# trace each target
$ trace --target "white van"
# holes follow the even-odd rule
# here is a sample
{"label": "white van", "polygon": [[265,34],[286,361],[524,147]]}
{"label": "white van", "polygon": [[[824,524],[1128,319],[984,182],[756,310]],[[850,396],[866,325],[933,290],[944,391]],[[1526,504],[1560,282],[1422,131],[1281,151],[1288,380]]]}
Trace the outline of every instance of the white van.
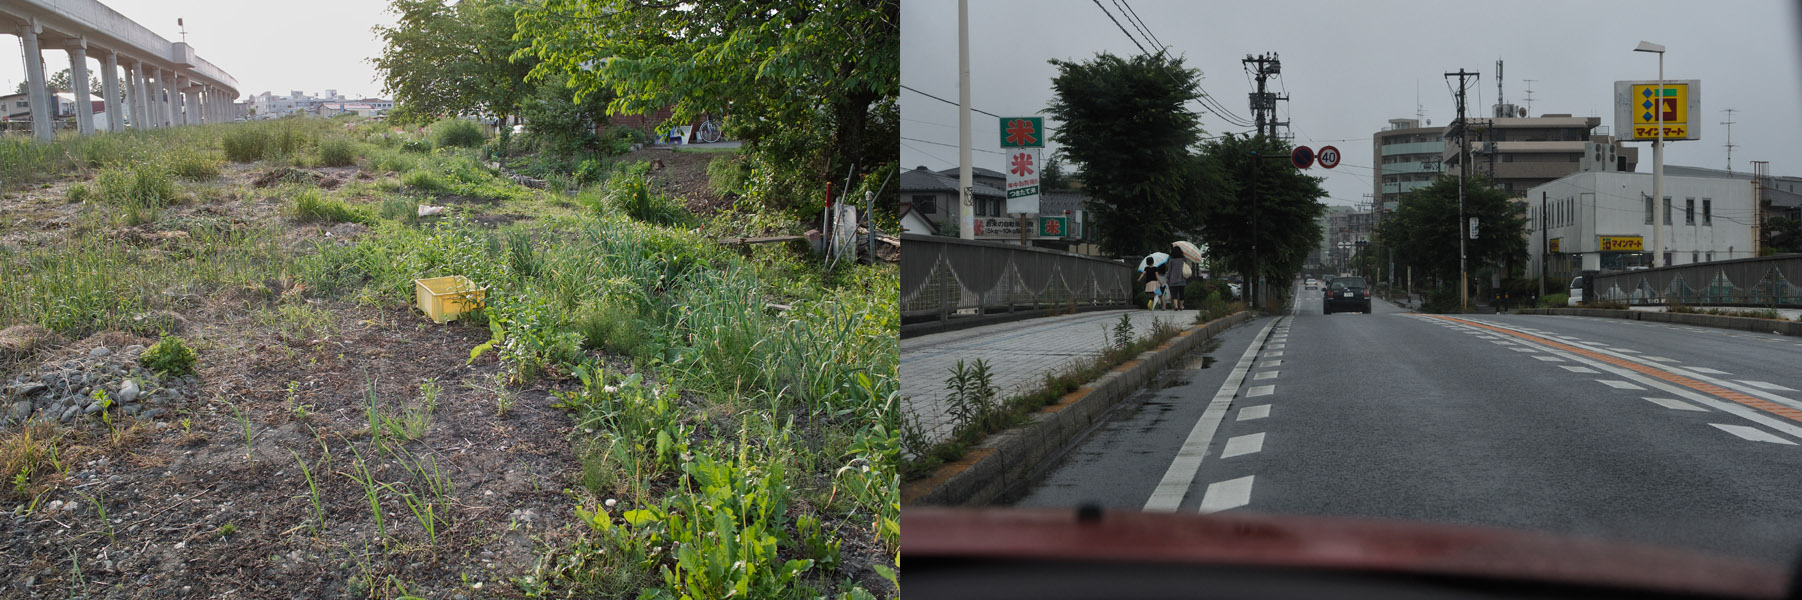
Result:
{"label": "white van", "polygon": [[1577,276],[1569,283],[1569,297],[1567,301],[1567,306],[1580,306],[1583,301],[1583,285],[1584,283],[1583,276]]}

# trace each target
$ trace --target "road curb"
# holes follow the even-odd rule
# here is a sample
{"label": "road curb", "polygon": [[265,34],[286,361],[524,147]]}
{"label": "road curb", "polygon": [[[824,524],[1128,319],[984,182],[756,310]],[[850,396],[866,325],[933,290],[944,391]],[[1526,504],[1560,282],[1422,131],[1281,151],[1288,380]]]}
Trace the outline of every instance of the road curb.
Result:
{"label": "road curb", "polygon": [[1760,332],[1769,332],[1792,336],[1802,336],[1802,322],[1702,314],[1653,312],[1615,309],[1575,308],[1538,308],[1514,310],[1512,314],[1557,315],[1624,319]]}
{"label": "road curb", "polygon": [[1066,444],[1087,430],[1103,413],[1149,381],[1167,365],[1228,328],[1253,319],[1253,312],[1248,310],[1190,328],[1156,348],[1143,353],[1032,414],[1027,424],[991,435],[969,451],[962,460],[941,466],[930,476],[902,485],[902,506],[980,506],[993,501],[1011,487],[1028,479],[1045,460],[1065,450]]}

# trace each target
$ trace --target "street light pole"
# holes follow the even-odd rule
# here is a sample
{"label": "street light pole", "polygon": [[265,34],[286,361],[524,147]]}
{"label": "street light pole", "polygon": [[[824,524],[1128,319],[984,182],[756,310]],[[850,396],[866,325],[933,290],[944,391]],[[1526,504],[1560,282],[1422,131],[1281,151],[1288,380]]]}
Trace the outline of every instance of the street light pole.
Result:
{"label": "street light pole", "polygon": [[968,33],[968,0],[959,0],[958,28],[959,34],[959,174],[959,238],[967,240],[974,238],[973,187],[970,94],[970,71]]}
{"label": "street light pole", "polygon": [[1664,133],[1662,118],[1664,110],[1664,81],[1662,71],[1662,59],[1666,48],[1662,45],[1641,41],[1633,51],[1657,53],[1658,57],[1658,92],[1653,111],[1656,115],[1657,137],[1654,143],[1654,213],[1653,226],[1654,232],[1652,268],[1665,266],[1663,254],[1662,223],[1665,218],[1664,197],[1662,193],[1663,167],[1662,152]]}

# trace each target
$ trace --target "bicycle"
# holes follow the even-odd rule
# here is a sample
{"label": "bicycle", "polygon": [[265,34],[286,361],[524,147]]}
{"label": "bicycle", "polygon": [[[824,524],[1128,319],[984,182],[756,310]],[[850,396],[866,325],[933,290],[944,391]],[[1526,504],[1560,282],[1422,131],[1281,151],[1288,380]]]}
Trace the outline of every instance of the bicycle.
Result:
{"label": "bicycle", "polygon": [[708,114],[697,128],[695,133],[697,141],[705,143],[712,143],[720,141],[721,137],[720,126],[719,122]]}

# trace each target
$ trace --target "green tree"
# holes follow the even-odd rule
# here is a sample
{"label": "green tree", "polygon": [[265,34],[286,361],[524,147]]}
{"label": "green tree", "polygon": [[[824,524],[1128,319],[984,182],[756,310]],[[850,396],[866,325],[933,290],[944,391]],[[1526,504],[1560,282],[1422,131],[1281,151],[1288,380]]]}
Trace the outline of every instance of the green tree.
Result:
{"label": "green tree", "polygon": [[1775,217],[1766,222],[1764,226],[1764,244],[1766,253],[1802,253],[1802,220],[1783,217]]}
{"label": "green tree", "polygon": [[743,154],[756,177],[747,185],[748,196],[803,215],[815,215],[823,203],[825,183],[853,180],[852,197],[885,186],[884,206],[892,215],[899,193],[880,179],[898,160],[899,0],[856,0],[663,2],[650,0],[548,0],[520,14],[521,39],[530,39],[529,54],[543,60],[535,74],[566,74],[578,100],[610,90],[609,115],[650,114],[668,107],[675,125],[690,123],[705,114],[722,118],[725,135],[744,142]]}
{"label": "green tree", "polygon": [[595,132],[596,126],[607,124],[606,106],[609,96],[604,94],[591,94],[580,101],[576,100],[576,92],[567,86],[567,77],[561,74],[552,74],[540,79],[534,88],[532,96],[522,103],[520,115],[530,124],[528,134],[541,141],[545,150],[559,156],[570,157],[593,153],[600,150],[599,139]]}
{"label": "green tree", "polygon": [[394,0],[389,9],[400,17],[394,26],[377,26],[373,29],[385,43],[383,54],[370,60],[383,75],[385,89],[397,102],[389,117],[400,122],[428,122],[440,117],[476,113],[492,116],[505,125],[532,90],[525,78],[538,63],[529,56],[515,56],[528,43],[516,40],[515,16],[522,4],[516,0],[462,0],[448,7],[443,0]]}
{"label": "green tree", "polygon": [[1046,160],[1040,172],[1040,182],[1043,189],[1048,190],[1064,190],[1071,189],[1070,181],[1060,161],[1053,155]]}
{"label": "green tree", "polygon": [[1491,186],[1485,177],[1478,175],[1465,179],[1463,221],[1459,217],[1458,176],[1441,176],[1426,187],[1410,191],[1402,197],[1398,207],[1383,223],[1377,233],[1386,244],[1394,248],[1398,267],[1413,266],[1418,276],[1423,273],[1442,281],[1456,282],[1459,275],[1459,236],[1469,232],[1468,219],[1474,217],[1479,221],[1478,238],[1465,241],[1466,269],[1473,274],[1484,265],[1503,265],[1526,257],[1526,217],[1523,206],[1509,201],[1505,192]]}
{"label": "green tree", "polygon": [[1319,200],[1327,196],[1316,177],[1306,175],[1287,161],[1291,148],[1287,143],[1266,138],[1229,135],[1203,144],[1200,157],[1194,162],[1196,185],[1193,189],[1200,199],[1201,239],[1208,244],[1210,259],[1228,270],[1249,275],[1253,273],[1253,246],[1256,250],[1257,271],[1271,281],[1286,281],[1300,271],[1310,252],[1318,246],[1322,231],[1317,220],[1326,208]]}
{"label": "green tree", "polygon": [[[46,86],[52,93],[59,92],[67,92],[73,90],[72,75],[69,69],[64,69],[50,75],[46,80]],[[103,83],[98,72],[90,71],[89,83],[90,91],[93,95],[104,97],[103,90]],[[16,87],[16,94],[27,94],[28,82],[22,80]]]}
{"label": "green tree", "polygon": [[1186,191],[1190,184],[1189,149],[1201,136],[1198,117],[1184,106],[1199,97],[1199,71],[1184,68],[1182,59],[1163,55],[1124,58],[1105,52],[1083,62],[1049,61],[1059,70],[1052,82],[1054,97],[1047,111],[1063,124],[1051,136],[1063,146],[1061,151],[1076,167],[1075,175],[1082,180],[1089,197],[1086,207],[1103,251],[1120,255],[1136,255],[1164,249],[1196,228],[1199,205]]}

